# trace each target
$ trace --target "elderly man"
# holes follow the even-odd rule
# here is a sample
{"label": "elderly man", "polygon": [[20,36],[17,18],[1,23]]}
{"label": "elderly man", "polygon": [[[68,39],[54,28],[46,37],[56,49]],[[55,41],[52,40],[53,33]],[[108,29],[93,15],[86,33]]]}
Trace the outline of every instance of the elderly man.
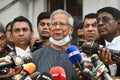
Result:
{"label": "elderly man", "polygon": [[71,38],[70,37],[73,31],[73,21],[74,23],[72,16],[68,13],[65,11],[61,10],[57,10],[55,11],[51,14],[50,19],[51,24],[50,29],[51,36],[50,38],[51,44],[34,52],[33,57],[34,61],[37,67],[37,70],[41,72],[45,71],[49,72],[50,68],[54,67],[55,66],[62,66],[65,70],[67,78],[67,80],[77,80],[76,78],[75,69],[74,69],[72,64],[68,59],[66,52],[66,48],[71,45],[70,40],[71,42]]}

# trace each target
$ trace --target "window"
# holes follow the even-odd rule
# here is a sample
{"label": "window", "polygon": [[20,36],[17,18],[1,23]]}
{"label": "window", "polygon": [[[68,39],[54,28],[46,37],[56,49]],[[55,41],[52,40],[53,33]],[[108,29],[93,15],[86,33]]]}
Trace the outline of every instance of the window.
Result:
{"label": "window", "polygon": [[76,31],[76,28],[82,21],[83,9],[82,11],[83,7],[83,0],[47,0],[47,8],[49,12],[52,12],[57,9],[61,9],[65,10],[70,13],[73,17],[75,22],[74,23],[75,28],[73,32],[73,36],[74,40],[76,37],[76,33],[75,35]]}
{"label": "window", "polygon": [[52,12],[57,9],[63,9],[69,12],[69,14],[70,12],[72,16],[81,15],[82,15],[82,0],[48,0],[47,6],[48,4],[47,8],[49,12]]}
{"label": "window", "polygon": [[75,26],[79,25],[80,22],[81,24],[82,19],[82,15],[83,9],[82,11],[83,7],[83,0],[48,0],[47,5],[48,5],[47,8],[49,12],[52,12],[57,9],[61,9],[65,10],[71,14],[74,18],[75,22]]}

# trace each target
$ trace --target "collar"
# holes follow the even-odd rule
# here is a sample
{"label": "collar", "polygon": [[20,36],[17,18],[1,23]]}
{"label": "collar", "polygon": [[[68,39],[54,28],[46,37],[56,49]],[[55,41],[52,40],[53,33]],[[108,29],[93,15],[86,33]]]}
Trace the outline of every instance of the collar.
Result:
{"label": "collar", "polygon": [[112,41],[112,42],[105,41],[106,47],[109,49],[118,50],[119,51],[120,49],[120,45],[116,45],[119,44],[120,44],[120,36],[115,37]]}
{"label": "collar", "polygon": [[120,41],[120,36],[116,36],[118,37],[113,37],[115,38],[111,41],[113,42],[107,42],[109,41],[105,40],[105,44],[108,45],[112,43],[115,43],[116,45],[116,42]]}
{"label": "collar", "polygon": [[15,46],[15,48],[16,54],[22,56],[27,55],[28,51],[29,53],[30,51],[29,45],[26,49],[27,50],[23,50],[22,48]]}

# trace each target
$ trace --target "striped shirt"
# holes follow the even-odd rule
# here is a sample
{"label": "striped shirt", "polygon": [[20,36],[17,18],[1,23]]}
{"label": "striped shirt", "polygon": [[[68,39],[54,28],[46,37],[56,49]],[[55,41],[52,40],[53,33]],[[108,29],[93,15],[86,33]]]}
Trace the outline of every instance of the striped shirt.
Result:
{"label": "striped shirt", "polygon": [[73,64],[69,61],[66,53],[66,50],[56,50],[54,49],[49,45],[45,47],[37,50],[33,53],[33,60],[36,65],[37,69],[37,71],[38,71],[42,73],[43,71],[48,72],[49,72],[52,67],[59,66],[63,67],[65,71],[67,78],[67,80],[78,80],[76,79],[77,75],[75,69],[74,67],[73,69]]}

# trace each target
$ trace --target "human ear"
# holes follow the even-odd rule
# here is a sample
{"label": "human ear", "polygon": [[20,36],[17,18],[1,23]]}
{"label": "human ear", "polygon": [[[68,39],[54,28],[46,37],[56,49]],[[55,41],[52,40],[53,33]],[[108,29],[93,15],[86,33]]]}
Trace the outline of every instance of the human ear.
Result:
{"label": "human ear", "polygon": [[70,36],[73,32],[74,28],[73,26],[70,26],[69,32]]}
{"label": "human ear", "polygon": [[120,32],[120,19],[118,19],[118,28]]}

